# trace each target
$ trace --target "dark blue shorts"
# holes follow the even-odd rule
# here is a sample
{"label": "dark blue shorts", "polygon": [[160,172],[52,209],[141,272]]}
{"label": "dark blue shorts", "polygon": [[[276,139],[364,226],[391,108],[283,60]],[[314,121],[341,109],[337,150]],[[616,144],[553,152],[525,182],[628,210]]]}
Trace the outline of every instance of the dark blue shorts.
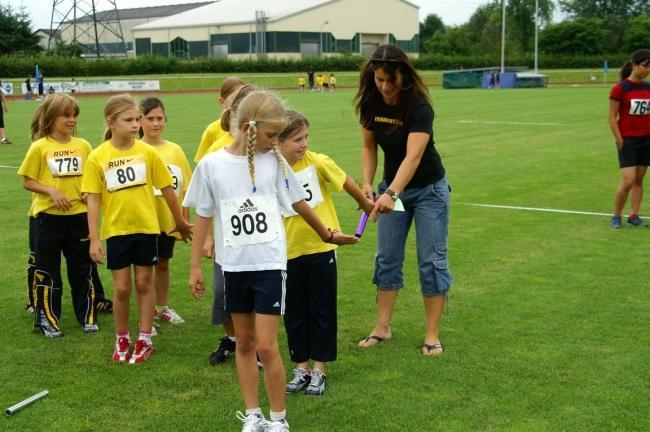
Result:
{"label": "dark blue shorts", "polygon": [[639,166],[650,166],[650,137],[630,137],[623,139],[623,149],[618,149],[619,167],[623,168]]}
{"label": "dark blue shorts", "polygon": [[166,233],[161,233],[157,238],[157,242],[158,258],[169,259],[173,258],[173,252],[176,241],[175,237],[167,235]]}
{"label": "dark blue shorts", "polygon": [[107,266],[109,270],[118,270],[132,265],[141,266],[152,266],[156,265],[158,261],[157,240],[157,235],[153,234],[131,234],[111,237],[106,240]]}
{"label": "dark blue shorts", "polygon": [[260,271],[232,272],[224,272],[225,286],[225,310],[229,313],[249,313],[253,312],[271,315],[283,315],[285,308],[286,282],[286,272],[282,270],[264,270]]}

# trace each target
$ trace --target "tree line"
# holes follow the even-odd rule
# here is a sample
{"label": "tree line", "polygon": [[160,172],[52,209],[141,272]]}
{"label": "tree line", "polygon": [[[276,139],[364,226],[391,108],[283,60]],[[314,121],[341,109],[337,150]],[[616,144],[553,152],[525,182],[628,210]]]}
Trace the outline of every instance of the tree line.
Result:
{"label": "tree line", "polygon": [[[560,0],[556,2],[549,0],[538,0],[540,30],[539,35],[539,54],[568,55],[601,55],[630,53],[637,49],[650,47],[650,0]],[[446,26],[438,15],[430,14],[420,25],[420,53],[454,56],[470,56],[480,54],[491,56],[499,56],[501,47],[502,1],[506,1],[506,45],[507,55],[526,55],[534,52],[535,18],[535,0],[494,0],[477,8],[466,24],[455,26]],[[552,17],[558,7],[563,20],[553,24]]]}

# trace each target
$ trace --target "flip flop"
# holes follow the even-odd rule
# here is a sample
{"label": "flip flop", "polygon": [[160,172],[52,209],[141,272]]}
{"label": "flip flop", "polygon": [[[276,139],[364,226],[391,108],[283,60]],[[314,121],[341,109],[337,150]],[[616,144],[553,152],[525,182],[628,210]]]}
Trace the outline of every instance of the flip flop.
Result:
{"label": "flip flop", "polygon": [[385,341],[385,339],[381,337],[375,335],[371,335],[363,339],[364,342],[368,342],[369,340],[373,340],[376,342],[369,345],[363,346],[359,346],[362,348],[368,348],[379,344],[380,343]]}
{"label": "flip flop", "polygon": [[[438,343],[432,344],[428,344],[424,343],[422,347],[422,354],[425,356],[438,356],[442,354],[443,354],[444,350],[442,344]],[[441,350],[438,352],[432,353],[433,350],[439,350],[437,349]],[[426,354],[425,352],[426,349]]]}

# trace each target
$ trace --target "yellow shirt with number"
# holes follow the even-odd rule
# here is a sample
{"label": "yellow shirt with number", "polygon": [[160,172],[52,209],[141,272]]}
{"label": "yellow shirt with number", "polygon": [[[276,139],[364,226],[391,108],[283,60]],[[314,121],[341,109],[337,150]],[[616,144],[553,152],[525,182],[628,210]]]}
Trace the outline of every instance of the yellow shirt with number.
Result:
{"label": "yellow shirt with number", "polygon": [[[180,209],[182,206],[183,197],[189,185],[192,173],[189,163],[186,156],[181,147],[172,142],[166,141],[164,144],[152,146],[159,154],[166,165],[172,177],[172,187],[176,196]],[[177,233],[170,234],[176,224],[172,214],[164,198],[158,189],[154,189],[156,211],[160,227],[160,231],[180,239],[182,237]]]}
{"label": "yellow shirt with number", "polygon": [[[292,169],[294,173],[298,173],[312,166],[315,168],[319,187],[323,198],[322,202],[312,209],[329,229],[340,229],[339,223],[333,202],[326,184],[331,184],[334,191],[338,192],[342,190],[347,176],[345,172],[327,155],[307,151],[304,158],[293,165]],[[319,236],[300,216],[296,215],[284,218],[287,241],[287,258],[292,259],[300,256],[330,251],[336,249],[336,245],[323,242]],[[308,195],[307,203],[309,204],[309,197],[313,195],[314,185],[303,185]]]}
{"label": "yellow shirt with number", "polygon": [[199,147],[194,158],[194,162],[198,163],[203,157],[207,152],[211,145],[229,131],[224,131],[221,127],[221,117],[214,122],[208,125],[204,131],[200,142]]}
{"label": "yellow shirt with number", "polygon": [[110,141],[106,141],[92,151],[85,166],[81,190],[83,192],[100,194],[103,218],[100,238],[105,239],[115,236],[133,234],[159,234],[160,230],[155,205],[153,187],[160,189],[172,185],[172,178],[163,160],[155,149],[139,140],[135,140],[132,147],[124,151],[113,146]]}
{"label": "yellow shirt with number", "polygon": [[35,180],[44,185],[52,186],[64,193],[72,205],[68,211],[59,210],[48,193],[32,193],[32,204],[29,215],[35,217],[42,212],[55,215],[71,215],[87,212],[87,207],[81,200],[81,190],[82,176],[85,170],[89,154],[92,150],[90,144],[85,140],[73,136],[69,142],[64,144],[56,141],[50,137],[44,137],[32,143],[23,162],[18,171],[19,175]]}
{"label": "yellow shirt with number", "polygon": [[230,145],[234,140],[233,136],[228,132],[226,132],[226,133],[214,142],[208,149],[205,154],[208,154],[219,150]]}

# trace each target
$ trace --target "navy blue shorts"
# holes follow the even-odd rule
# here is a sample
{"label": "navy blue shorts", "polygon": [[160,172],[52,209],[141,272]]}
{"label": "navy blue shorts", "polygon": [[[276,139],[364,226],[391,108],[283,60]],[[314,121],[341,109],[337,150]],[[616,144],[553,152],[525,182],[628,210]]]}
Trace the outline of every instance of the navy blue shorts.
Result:
{"label": "navy blue shorts", "polygon": [[106,240],[107,268],[111,270],[118,270],[132,265],[141,266],[155,266],[158,262],[157,239],[157,235],[153,234],[131,234],[111,237]]}
{"label": "navy blue shorts", "polygon": [[618,149],[619,167],[622,168],[640,166],[650,166],[650,137],[631,137],[623,139],[623,149]]}
{"label": "navy blue shorts", "polygon": [[161,232],[161,234],[157,238],[157,242],[158,258],[169,259],[173,258],[173,252],[176,241],[176,238]]}
{"label": "navy blue shorts", "polygon": [[285,308],[286,282],[286,272],[282,270],[264,270],[260,271],[232,272],[224,272],[225,286],[225,310],[229,313],[249,313],[253,312],[271,315],[283,315]]}

